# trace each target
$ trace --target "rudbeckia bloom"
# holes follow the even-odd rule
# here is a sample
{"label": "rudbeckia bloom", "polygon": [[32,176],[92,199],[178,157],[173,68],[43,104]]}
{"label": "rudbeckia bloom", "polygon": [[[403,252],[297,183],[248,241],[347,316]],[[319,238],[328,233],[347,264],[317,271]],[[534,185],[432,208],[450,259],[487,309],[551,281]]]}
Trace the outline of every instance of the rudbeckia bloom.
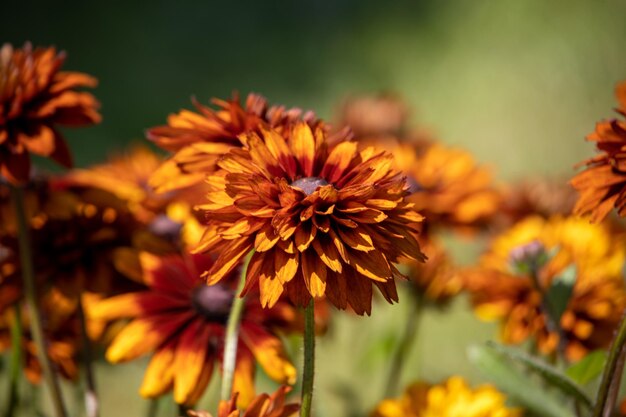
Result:
{"label": "rudbeckia bloom", "polygon": [[[218,414],[214,417],[292,417],[297,415],[301,406],[296,403],[286,403],[286,394],[290,391],[290,387],[282,386],[274,393],[270,395],[266,394],[262,394],[254,398],[244,411],[237,410],[237,399],[238,395],[236,394],[228,401],[221,401],[218,408]],[[188,411],[189,417],[213,417],[213,415],[205,411]]]}
{"label": "rudbeckia bloom", "polygon": [[[520,343],[532,337],[543,354],[550,354],[561,346],[568,360],[578,360],[590,351],[608,347],[626,304],[626,295],[622,275],[625,257],[623,237],[613,235],[607,227],[590,223],[584,219],[555,217],[547,220],[540,217],[529,217],[494,239],[489,251],[482,256],[478,268],[467,272],[466,285],[471,295],[476,314],[484,320],[498,320],[502,323],[501,336],[505,343]],[[575,267],[575,281],[570,299],[555,329],[546,313],[547,305],[546,294],[553,280],[565,273],[570,267]],[[520,261],[529,268],[519,268]]]}
{"label": "rudbeckia bloom", "polygon": [[218,162],[225,175],[210,176],[206,181],[213,190],[207,195],[208,203],[199,207],[205,211],[208,229],[197,250],[202,251],[220,249],[220,256],[205,275],[209,286],[219,282],[249,253],[254,251],[248,266],[244,294],[259,283],[261,303],[265,308],[274,306],[285,290],[294,303],[301,306],[308,305],[310,298],[326,296],[330,302],[342,310],[350,306],[358,314],[371,313],[372,286],[376,285],[389,302],[398,301],[394,279],[402,277],[393,264],[401,257],[417,260],[425,259],[414,235],[423,218],[405,199],[407,194],[406,185],[401,175],[392,169],[392,155],[370,149],[358,152],[355,143],[347,142],[329,146],[323,129],[312,130],[306,123],[297,123],[286,140],[276,131],[263,129],[261,137],[254,133],[241,137],[246,147],[229,152]]}
{"label": "rudbeckia bloom", "polygon": [[[42,180],[25,191],[35,272],[39,284],[44,288],[53,285],[68,295],[78,296],[84,290],[109,295],[139,288],[140,285],[123,277],[116,267],[119,265],[119,250],[123,248],[142,249],[160,253],[174,250],[170,245],[149,231],[129,212],[125,203],[113,195],[101,189],[84,187],[69,187],[63,177],[54,179]],[[21,285],[18,237],[6,186],[0,185],[0,240],[4,255],[0,257],[0,282],[16,281]]]}
{"label": "rudbeckia bloom", "polygon": [[432,385],[421,383],[415,383],[409,386],[401,397],[397,399],[388,399],[381,401],[370,417],[432,417],[453,416],[476,417],[517,417],[521,415],[521,409],[511,408],[506,405],[506,396],[490,385],[483,385],[472,389],[463,378],[455,376],[440,384]]}
{"label": "rudbeckia bloom", "polygon": [[613,208],[617,209],[618,214],[622,217],[626,216],[626,98],[626,81],[617,86],[616,94],[620,105],[616,110],[620,117],[615,119],[604,120],[596,124],[595,131],[587,136],[587,140],[596,142],[596,147],[600,154],[583,162],[587,166],[586,170],[578,174],[570,182],[579,193],[579,198],[574,209],[575,213],[581,215],[590,215],[593,222],[601,221]]}
{"label": "rudbeckia bloom", "polygon": [[30,153],[51,158],[63,166],[70,167],[72,163],[70,152],[57,126],[78,126],[98,123],[102,118],[97,110],[100,105],[90,93],[75,91],[80,87],[96,87],[97,79],[82,73],[60,71],[65,59],[65,53],[57,53],[55,48],[33,48],[28,42],[22,49],[15,49],[9,44],[4,44],[0,50],[0,174],[13,183],[22,183],[28,179],[30,171]]}
{"label": "rudbeckia bloom", "polygon": [[[110,298],[92,306],[88,313],[91,318],[111,320],[131,317],[131,322],[118,333],[106,351],[106,358],[114,363],[132,360],[146,354],[153,353],[140,390],[143,397],[159,397],[172,389],[176,403],[192,405],[201,397],[211,378],[215,362],[221,363],[223,355],[225,329],[233,298],[235,281],[227,279],[218,285],[206,286],[200,275],[212,265],[211,257],[196,255],[186,259],[179,256],[171,256],[159,258],[143,253],[141,257],[145,284],[150,288],[146,291],[129,293]],[[252,399],[254,392],[255,363],[259,363],[268,375],[277,382],[294,384],[296,375],[295,369],[288,359],[276,331],[290,327],[296,318],[294,308],[281,301],[273,310],[263,310],[255,296],[246,299],[239,335],[238,353],[233,392],[240,392],[240,401],[246,404]]]}
{"label": "rudbeckia bloom", "polygon": [[489,170],[477,164],[473,157],[466,151],[435,143],[428,145],[417,145],[400,142],[393,151],[398,169],[407,175],[412,195],[408,198],[426,218],[427,226],[437,227],[444,226],[453,226],[465,228],[483,226],[497,213],[500,205],[500,196],[493,184],[492,176]]}
{"label": "rudbeckia bloom", "polygon": [[207,174],[212,174],[217,168],[217,160],[229,150],[243,146],[238,138],[240,134],[248,132],[258,132],[261,126],[269,126],[280,132],[287,131],[289,126],[298,120],[304,120],[313,127],[322,126],[321,121],[315,118],[312,112],[303,113],[300,109],[287,109],[281,106],[268,107],[266,98],[256,94],[249,94],[243,107],[236,94],[231,101],[216,99],[211,101],[219,108],[215,110],[194,101],[197,112],[186,110],[169,116],[167,125],[155,127],[148,130],[147,137],[164,149],[174,153],[172,157],[164,162],[152,178],[152,184],[160,192],[169,191],[200,183],[204,180]]}

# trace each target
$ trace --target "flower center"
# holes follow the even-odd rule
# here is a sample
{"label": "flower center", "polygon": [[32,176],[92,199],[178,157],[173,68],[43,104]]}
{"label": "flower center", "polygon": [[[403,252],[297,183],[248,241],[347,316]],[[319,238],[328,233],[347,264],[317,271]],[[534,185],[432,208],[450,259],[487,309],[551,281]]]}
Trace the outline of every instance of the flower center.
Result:
{"label": "flower center", "polygon": [[406,181],[409,187],[408,191],[412,194],[421,191],[425,190],[424,189],[420,183],[412,176],[407,176]]}
{"label": "flower center", "polygon": [[545,247],[539,240],[534,240],[530,242],[513,248],[509,253],[509,260],[512,267],[516,273],[536,275],[541,267],[548,261],[548,255]]}
{"label": "flower center", "polygon": [[218,284],[213,286],[202,285],[195,289],[192,295],[192,305],[196,311],[210,321],[222,323],[226,323],[230,312],[231,307],[235,294],[230,289]]}
{"label": "flower center", "polygon": [[176,222],[164,214],[160,214],[154,218],[154,220],[150,223],[148,227],[150,231],[159,236],[169,240],[174,241],[179,238],[182,227],[180,223]]}
{"label": "flower center", "polygon": [[296,180],[290,184],[292,187],[297,188],[304,192],[307,196],[312,194],[319,187],[323,186],[328,185],[327,181],[321,178],[317,177],[305,177]]}

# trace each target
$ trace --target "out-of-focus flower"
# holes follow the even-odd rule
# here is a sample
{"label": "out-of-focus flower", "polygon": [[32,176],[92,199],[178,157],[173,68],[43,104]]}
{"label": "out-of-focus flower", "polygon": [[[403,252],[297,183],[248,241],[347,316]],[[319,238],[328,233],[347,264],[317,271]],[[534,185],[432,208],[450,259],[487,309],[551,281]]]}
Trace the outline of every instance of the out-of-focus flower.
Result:
{"label": "out-of-focus flower", "polygon": [[406,131],[409,112],[408,106],[399,98],[393,94],[384,93],[374,96],[369,96],[353,97],[345,101],[339,110],[340,120],[339,126],[349,125],[352,130],[357,140],[367,140],[368,138],[395,137],[401,136]]}
{"label": "out-of-focus flower", "polygon": [[372,285],[377,286],[388,302],[398,301],[394,278],[403,277],[393,265],[402,257],[418,260],[424,259],[414,234],[423,219],[406,200],[406,185],[400,174],[392,169],[393,159],[390,154],[369,149],[358,152],[355,143],[343,142],[333,146],[326,141],[326,133],[321,129],[312,130],[306,123],[298,123],[286,139],[276,131],[263,129],[262,136],[253,133],[244,137],[245,148],[232,151],[218,162],[226,174],[209,177],[207,181],[212,189],[207,196],[208,203],[200,206],[207,218],[208,229],[197,251],[207,251],[219,246],[221,250],[217,261],[205,275],[210,285],[222,280],[246,254],[254,251],[247,271],[245,293],[258,284],[262,306],[273,307],[285,290],[294,303],[301,306],[308,304],[311,297],[325,297],[340,310],[350,306],[358,314],[371,313]]}
{"label": "out-of-focus flower", "polygon": [[523,412],[516,408],[511,408],[506,405],[506,396],[490,385],[483,385],[474,389],[469,386],[463,378],[455,376],[440,384],[432,385],[417,382],[409,386],[401,397],[397,399],[388,399],[381,401],[370,417],[440,417],[445,416],[482,417],[519,417]]}
{"label": "out-of-focus flower", "polygon": [[572,179],[571,183],[580,194],[574,210],[577,215],[590,215],[593,222],[601,221],[614,207],[622,218],[626,215],[626,103],[626,81],[617,85],[616,94],[620,105],[616,110],[620,117],[596,123],[595,131],[587,136],[587,140],[596,142],[596,147],[600,154],[581,163],[588,167]]}
{"label": "out-of-focus flower", "polygon": [[450,257],[441,244],[432,239],[421,241],[422,250],[428,259],[427,262],[406,262],[408,269],[407,275],[414,287],[413,289],[424,296],[427,301],[435,303],[437,305],[444,305],[453,297],[459,294],[463,288],[463,279],[459,274]]}
{"label": "out-of-focus flower", "polygon": [[[26,191],[27,210],[29,214],[31,240],[37,279],[42,288],[53,285],[67,294],[76,296],[84,290],[109,295],[140,288],[139,284],[124,278],[116,267],[120,264],[119,249],[124,248],[142,249],[162,253],[173,249],[169,244],[146,229],[129,211],[125,203],[112,194],[98,188],[69,188],[62,178],[45,181]],[[0,222],[0,246],[3,254],[0,258],[0,283],[21,282],[18,242],[17,234],[9,199],[3,197],[9,195],[5,187],[0,186],[0,215],[4,216]]]}
{"label": "out-of-focus flower", "polygon": [[[508,343],[520,343],[531,337],[535,339],[539,350],[546,354],[554,352],[561,342],[565,347],[565,355],[569,360],[581,359],[587,352],[608,346],[626,303],[626,293],[622,277],[625,256],[623,237],[612,234],[606,226],[590,224],[584,219],[555,217],[548,220],[538,217],[530,217],[517,224],[494,240],[489,251],[483,255],[477,268],[465,272],[466,287],[470,291],[476,314],[484,320],[500,320],[502,324],[502,339]],[[575,283],[568,303],[559,323],[560,331],[551,328],[546,311],[546,294],[553,280],[565,273],[571,266],[575,267]],[[566,340],[560,340],[559,332]]]}
{"label": "out-of-focus flower", "polygon": [[211,101],[219,108],[216,110],[202,105],[194,100],[197,112],[186,110],[169,116],[167,125],[151,128],[147,133],[148,138],[164,149],[174,153],[172,157],[163,163],[152,178],[152,184],[160,193],[186,187],[203,182],[206,176],[215,172],[219,158],[232,149],[242,147],[239,135],[249,132],[258,132],[261,127],[271,128],[282,134],[287,134],[292,124],[299,120],[303,120],[313,128],[323,127],[322,122],[316,118],[312,112],[303,112],[299,108],[287,109],[282,106],[273,106],[268,108],[267,100],[258,94],[249,94],[243,107],[236,94],[230,101],[215,99]]}
{"label": "out-of-focus flower", "polygon": [[68,148],[57,126],[75,126],[88,125],[100,122],[101,117],[97,110],[100,105],[90,93],[75,91],[80,87],[96,87],[97,79],[82,73],[60,71],[65,59],[65,54],[57,52],[55,48],[33,48],[28,42],[21,49],[15,49],[9,44],[4,44],[0,49],[0,174],[13,183],[23,183],[28,179],[30,172],[30,153],[50,158],[67,167],[72,166],[72,159]]}
{"label": "out-of-focus flower", "polygon": [[503,190],[501,216],[497,219],[500,227],[505,226],[509,226],[526,217],[533,215],[537,215],[545,218],[549,218],[557,215],[566,216],[572,213],[577,198],[575,190],[564,180],[536,178],[519,182],[512,185]]}
{"label": "out-of-focus flower", "polygon": [[[69,298],[56,289],[52,288],[41,297],[41,307],[46,323],[45,332],[48,355],[55,366],[60,375],[69,380],[75,381],[78,377],[78,364],[79,354],[82,343],[81,327],[78,314],[78,301],[74,298]],[[20,315],[22,334],[22,342],[24,374],[31,383],[39,384],[42,378],[42,371],[37,352],[37,347],[30,333],[30,322],[28,309],[20,305]],[[11,327],[16,318],[15,309],[2,305],[3,309],[0,313],[0,352],[14,348],[11,344]],[[99,339],[104,329],[103,323],[94,321],[87,324],[87,330],[88,336],[93,339]],[[94,298],[93,294],[84,293],[83,298],[83,303],[88,302]]]}
{"label": "out-of-focus flower", "polygon": [[[118,333],[106,352],[107,359],[114,363],[128,361],[153,352],[140,391],[143,397],[157,397],[171,390],[177,403],[193,405],[202,395],[210,380],[215,362],[222,361],[226,323],[235,293],[236,279],[227,279],[216,285],[206,287],[200,275],[213,264],[210,256],[194,255],[187,258],[172,256],[160,258],[144,253],[141,257],[145,283],[150,290],[129,293],[110,298],[91,306],[88,313],[91,318],[109,320],[132,318],[131,322]],[[241,404],[248,404],[254,396],[255,363],[259,363],[269,377],[281,383],[294,384],[297,371],[287,357],[281,341],[276,332],[290,327],[296,318],[295,309],[281,301],[271,310],[262,309],[257,296],[246,299],[239,335],[239,345],[233,392],[239,392]]]}
{"label": "out-of-focus flower", "polygon": [[[266,394],[261,394],[253,399],[243,412],[237,409],[237,399],[238,395],[236,394],[228,401],[221,401],[218,407],[218,411],[216,417],[291,417],[296,416],[299,411],[300,405],[297,403],[286,403],[286,394],[292,389],[286,386],[281,386],[276,392],[270,395]],[[213,417],[213,415],[206,411],[188,411],[189,417]]]}
{"label": "out-of-focus flower", "polygon": [[438,144],[421,147],[409,144],[398,144],[393,153],[398,168],[407,175],[411,193],[409,199],[426,218],[426,225],[434,227],[448,226],[465,227],[476,227],[485,225],[500,207],[500,196],[493,184],[491,172],[478,164],[470,154],[462,150]]}

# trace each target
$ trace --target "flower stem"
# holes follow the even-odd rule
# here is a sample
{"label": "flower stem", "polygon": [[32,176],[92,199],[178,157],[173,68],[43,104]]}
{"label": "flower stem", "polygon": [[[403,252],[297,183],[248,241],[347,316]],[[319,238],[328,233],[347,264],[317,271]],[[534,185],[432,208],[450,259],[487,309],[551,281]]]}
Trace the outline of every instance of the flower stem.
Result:
{"label": "flower stem", "polygon": [[223,362],[223,369],[221,389],[221,400],[228,400],[231,398],[235,371],[239,336],[239,330],[243,308],[245,304],[245,298],[239,296],[245,286],[247,267],[251,256],[247,256],[241,271],[238,285],[229,316],[227,324],[225,339]]}
{"label": "flower stem", "polygon": [[159,398],[151,398],[148,403],[146,415],[146,417],[156,417],[158,413],[159,403]]}
{"label": "flower stem", "polygon": [[395,395],[397,391],[398,385],[401,379],[403,367],[415,340],[418,332],[420,318],[424,302],[422,293],[412,290],[413,298],[410,303],[407,319],[405,325],[404,332],[397,348],[391,360],[385,392],[385,398],[389,398]]}
{"label": "flower stem", "polygon": [[20,256],[21,268],[25,299],[29,310],[30,326],[33,339],[37,347],[38,358],[41,365],[46,383],[49,389],[53,406],[57,417],[67,417],[67,412],[62,397],[58,380],[52,366],[46,347],[42,322],[35,286],[35,278],[28,225],[25,214],[23,189],[18,186],[11,186],[11,196],[14,206],[18,229],[19,250]]}
{"label": "flower stem", "polygon": [[615,405],[616,397],[615,393],[618,392],[624,367],[624,356],[626,353],[626,312],[622,316],[619,328],[611,346],[598,391],[595,404],[592,415],[594,417],[606,417],[611,416]]}
{"label": "flower stem", "polygon": [[85,400],[86,416],[89,417],[99,417],[99,402],[96,388],[95,375],[93,368],[93,362],[91,344],[88,334],[82,299],[79,296],[78,307],[78,313],[81,331],[82,347],[82,356],[86,382]]}
{"label": "flower stem", "polygon": [[300,417],[310,417],[313,394],[315,359],[315,329],[314,306],[314,300],[313,297],[305,309],[304,348],[303,381],[302,386]]}
{"label": "flower stem", "polygon": [[10,377],[8,399],[8,404],[5,410],[5,417],[11,417],[15,414],[15,410],[18,405],[18,387],[20,378],[22,363],[22,357],[21,353],[22,345],[22,333],[20,303],[16,303],[14,306],[14,312],[13,319],[10,330],[11,334],[11,346]]}

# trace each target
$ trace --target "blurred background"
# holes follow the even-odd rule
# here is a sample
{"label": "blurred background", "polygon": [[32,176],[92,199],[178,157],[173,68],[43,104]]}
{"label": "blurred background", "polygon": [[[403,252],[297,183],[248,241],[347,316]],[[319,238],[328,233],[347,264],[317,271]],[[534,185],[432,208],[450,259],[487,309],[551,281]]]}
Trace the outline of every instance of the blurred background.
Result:
{"label": "blurred background", "polygon": [[[262,93],[272,102],[315,110],[317,114],[330,120],[341,102],[350,95],[391,91],[403,96],[411,106],[413,123],[430,129],[445,143],[461,146],[492,167],[500,182],[531,176],[571,176],[574,164],[592,154],[592,146],[583,141],[598,119],[611,116],[615,102],[612,90],[617,82],[626,78],[626,2],[616,0],[551,2],[541,1],[408,1],[386,2],[363,0],[296,2],[212,2],[202,1],[133,3],[68,1],[60,2],[4,1],[0,40],[19,45],[31,40],[35,45],[54,45],[69,52],[65,68],[96,75],[101,82],[95,93],[102,103],[103,124],[67,134],[79,167],[98,162],[131,142],[142,142],[144,129],[164,123],[168,114],[189,106],[192,95],[205,104],[212,97],[229,97],[232,91]],[[328,335],[319,342],[316,405],[320,415],[349,415],[347,410],[363,413],[379,400],[386,375],[386,358],[401,327],[406,305],[388,306],[378,303],[371,318],[357,319],[346,314],[338,315]],[[430,311],[422,318],[420,337],[404,373],[405,382],[420,377],[435,383],[451,374],[463,374],[475,382],[482,380],[465,359],[467,345],[496,337],[497,327],[477,322],[461,298],[446,312]],[[102,362],[97,366],[104,416],[143,415],[146,404],[136,396],[145,364],[137,362],[113,368]],[[456,256],[461,263],[471,261],[480,248],[460,246]],[[160,415],[173,415],[175,410],[163,402]],[[214,387],[203,401],[209,406],[217,395]],[[293,356],[299,356],[298,344],[294,343]]]}

